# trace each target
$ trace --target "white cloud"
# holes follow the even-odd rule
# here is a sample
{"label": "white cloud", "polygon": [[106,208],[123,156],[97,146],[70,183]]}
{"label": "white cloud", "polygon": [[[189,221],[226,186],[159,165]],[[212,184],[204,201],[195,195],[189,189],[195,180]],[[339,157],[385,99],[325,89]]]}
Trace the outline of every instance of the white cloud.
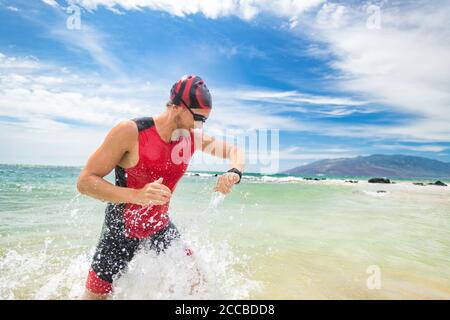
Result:
{"label": "white cloud", "polygon": [[391,150],[406,150],[424,152],[441,152],[446,150],[450,148],[445,146],[431,145],[402,145],[398,144],[388,145],[381,144],[379,145],[374,145],[374,147]]}
{"label": "white cloud", "polygon": [[[81,165],[100,143],[109,129],[123,119],[156,114],[162,110],[172,81],[163,81],[156,86],[152,81],[109,80],[90,74],[78,74],[68,69],[43,62],[33,57],[18,58],[10,57],[0,53],[0,130],[7,133],[0,138],[0,158],[2,162],[65,164]],[[243,89],[238,89],[240,94],[236,95],[234,91],[212,88],[216,107],[204,130],[210,134],[222,138],[224,132],[239,135],[245,134],[248,130],[265,128],[289,131],[302,131],[319,134],[368,138],[379,137],[392,138],[404,135],[395,127],[355,125],[338,125],[330,123],[308,122],[274,114],[272,110],[257,105],[250,107],[247,98],[260,99],[259,104],[271,103],[273,98],[289,99],[303,97],[300,93],[267,91],[259,88],[253,88],[247,92]],[[279,157],[283,169],[297,165],[302,160],[309,162],[318,159],[356,156],[359,152],[354,149],[335,146],[313,148],[299,147],[280,150]],[[324,97],[308,96],[307,101],[320,102]],[[251,165],[251,171],[258,171],[258,165]],[[201,164],[194,162],[192,168],[200,168]],[[223,165],[210,168],[224,169]],[[427,134],[434,133],[430,127]],[[431,151],[442,151],[433,147]],[[422,149],[427,152],[431,147]],[[241,94],[245,97],[240,99]]]}
{"label": "white cloud", "polygon": [[344,92],[356,94],[370,101],[391,107],[393,111],[415,115],[415,119],[396,126],[385,126],[382,133],[407,140],[430,141],[450,141],[450,92],[449,88],[450,76],[450,25],[448,18],[450,14],[450,3],[445,1],[427,2],[417,1],[397,7],[388,3],[381,7],[381,20],[380,29],[369,29],[366,25],[368,15],[364,7],[344,7],[331,3],[324,4],[316,17],[316,22],[308,27],[312,38],[325,46],[325,52],[336,58],[331,63],[332,67],[340,72],[341,76],[335,83],[336,87]]}
{"label": "white cloud", "polygon": [[7,6],[7,8],[6,6],[7,10],[15,12],[17,12],[20,10],[16,7],[12,6]]}
{"label": "white cloud", "polygon": [[[151,116],[162,111],[168,98],[169,89],[174,80],[159,79],[154,83],[149,79],[131,80],[127,79],[109,80],[93,74],[80,74],[68,69],[40,61],[33,57],[15,58],[0,53],[0,126],[6,134],[0,141],[0,150],[10,150],[13,141],[22,147],[14,152],[0,155],[1,161],[7,161],[16,155],[28,160],[45,159],[46,163],[71,162],[81,159],[86,159],[95,146],[99,144],[106,131],[121,120],[141,116]],[[266,113],[262,110],[249,109],[238,101],[229,99],[231,93],[215,94],[215,100],[221,107],[214,110],[206,128],[212,134],[220,135],[227,129],[233,129],[237,135],[247,130],[262,128],[277,128],[287,130],[300,127],[294,120]],[[70,142],[70,151],[65,158],[61,150],[64,140]],[[49,146],[40,150],[39,145]],[[87,138],[92,133],[92,139]],[[247,121],[251,118],[252,122]]]}
{"label": "white cloud", "polygon": [[[60,164],[83,164],[89,155],[101,142],[107,131],[121,120],[134,117],[152,115],[161,112],[167,99],[170,86],[174,80],[159,80],[154,83],[150,79],[136,80],[109,80],[94,74],[80,74],[68,69],[40,61],[33,57],[11,57],[0,53],[0,129],[8,133],[0,139],[1,150],[11,150],[13,143],[17,148],[11,152],[4,152],[0,156],[2,162],[18,162]],[[248,98],[261,99],[260,103],[271,103],[271,98],[280,96],[289,99],[303,97],[300,93],[267,91],[255,87],[247,93],[242,88],[237,96],[235,91],[212,88],[215,107],[205,130],[210,134],[221,137],[225,131],[229,134],[240,135],[254,129],[278,129],[288,131],[306,131],[323,133],[321,127],[311,123],[303,123],[294,119],[276,114],[269,108],[248,105]],[[313,159],[318,154],[298,155],[285,154],[289,159],[304,158]],[[324,97],[307,96],[307,101],[318,101]]]}
{"label": "white cloud", "polygon": [[345,6],[334,3],[327,2],[323,4],[321,8],[317,14],[316,21],[316,27],[319,28],[329,29],[330,28],[338,28],[342,26],[346,21],[346,12],[347,10]]}
{"label": "white cloud", "polygon": [[0,116],[12,116],[25,120],[35,117],[50,118],[60,117],[68,120],[100,125],[110,125],[131,114],[138,114],[152,109],[148,101],[155,101],[159,88],[145,83],[135,83],[107,82],[103,79],[90,75],[79,74],[50,65],[28,58],[17,59],[0,55]]}
{"label": "white cloud", "polygon": [[298,24],[298,17],[294,16],[295,17],[291,17],[291,19],[289,21],[289,29],[294,29]]}
{"label": "white cloud", "polygon": [[280,160],[281,158],[280,172],[292,169],[296,167],[309,164],[313,162],[325,159],[332,159],[353,158],[359,156],[367,156],[373,154],[373,152],[367,152],[367,150],[359,148],[336,148],[332,145],[329,145],[329,147],[324,146],[320,148],[311,148],[303,150],[291,151],[293,150],[285,149],[280,151]]}
{"label": "white cloud", "polygon": [[355,149],[347,148],[339,148],[331,145],[327,148],[315,148],[311,149],[296,147],[292,147],[280,150],[279,154],[281,159],[286,160],[307,160],[307,162],[323,159],[328,159],[341,158],[354,157],[360,155],[360,151]]}
{"label": "white cloud", "polygon": [[[33,57],[15,58],[0,53],[0,120],[1,129],[9,134],[3,136],[0,142],[2,150],[12,150],[12,143],[22,146],[13,152],[3,153],[1,157],[2,161],[13,162],[14,155],[19,159],[37,163],[68,163],[81,164],[101,141],[108,129],[123,119],[155,114],[161,111],[168,97],[168,90],[174,79],[166,80],[160,79],[154,83],[152,79],[128,80],[109,80],[93,74],[79,74],[71,70],[40,61]],[[339,98],[307,95],[297,92],[284,92],[257,88],[230,90],[217,88],[212,88],[215,108],[205,129],[208,133],[221,137],[225,130],[234,130],[234,134],[244,134],[248,130],[265,128],[289,131],[301,131],[324,135],[367,138],[379,137],[383,138],[445,140],[450,138],[442,135],[448,123],[444,121],[437,127],[435,122],[432,127],[417,127],[400,128],[396,126],[368,125],[344,125],[314,121],[303,121],[277,114],[280,108],[272,108],[274,103],[291,104],[296,109],[299,102],[319,107],[321,103],[326,103],[337,107],[328,111],[321,109],[316,110],[331,115],[340,115],[349,112],[341,103],[355,105],[351,108],[360,108],[362,102],[343,97]],[[325,150],[314,150],[308,151],[298,149],[281,152],[280,158],[290,160],[314,160],[326,157],[347,156],[356,155],[357,151],[332,148]],[[70,150],[63,154],[64,141],[70,142]]]}
{"label": "white cloud", "polygon": [[321,110],[317,111],[317,113],[332,117],[341,117],[350,115],[356,113],[371,113],[376,112],[375,110],[367,109],[346,108],[345,108],[334,108],[336,109],[325,110]]}
{"label": "white cloud", "polygon": [[44,19],[38,14],[39,10],[22,10],[21,17],[31,23],[36,29],[41,28],[46,32],[42,32],[41,36],[62,43],[67,49],[86,54],[99,66],[113,73],[112,76],[120,75],[122,71],[120,61],[115,55],[113,50],[111,49],[113,37],[88,23],[88,19],[84,18],[84,10],[80,9],[76,10],[75,6],[71,5],[74,1],[69,0],[65,2],[61,1],[61,5],[57,2],[53,0],[42,0],[42,2],[56,9],[52,11],[53,17]]}
{"label": "white cloud", "polygon": [[[42,62],[32,57],[21,58],[9,57],[0,53],[0,115],[17,117],[23,120],[36,116],[51,118],[59,117],[91,124],[110,126],[124,118],[129,116],[159,112],[167,100],[170,87],[175,80],[171,79],[166,80],[159,78],[154,83],[151,79],[131,80],[126,78],[117,80],[109,80],[93,74],[80,74],[70,70]],[[249,109],[233,92],[219,89],[212,89],[214,97],[214,104],[221,108],[215,108],[209,121],[219,132],[226,128],[234,128],[240,130],[260,128],[270,128],[289,129],[298,124],[294,120],[266,113],[264,109],[256,108]],[[249,126],[248,119],[251,117],[253,121]],[[10,112],[13,107],[15,112]]]}
{"label": "white cloud", "polygon": [[108,37],[98,30],[83,21],[79,30],[70,30],[64,27],[59,26],[55,26],[48,28],[48,37],[50,37],[65,44],[69,48],[84,50],[98,65],[108,69],[115,74],[120,74],[121,72],[119,61],[108,47],[106,38]]}
{"label": "white cloud", "polygon": [[27,122],[26,125],[0,121],[0,129],[4,134],[0,135],[0,163],[66,165],[81,165],[85,163],[88,157],[102,141],[106,133],[105,129],[82,128],[66,125],[46,119],[38,118],[34,118]]}
{"label": "white cloud", "polygon": [[[363,97],[364,101],[333,97],[308,96],[297,92],[253,92],[245,89],[240,100],[262,100],[266,102],[296,104],[299,112],[307,111],[301,104],[316,104],[344,106],[364,106],[368,101],[390,107],[394,111],[416,116],[415,120],[398,125],[385,125],[382,132],[378,132],[380,126],[354,125],[347,128],[336,126],[332,127],[330,133],[352,136],[390,136],[413,141],[449,141],[450,130],[446,122],[450,122],[450,95],[448,87],[450,80],[450,30],[449,26],[450,4],[446,1],[425,2],[419,1],[398,4],[381,1],[380,29],[369,29],[366,24],[372,13],[367,4],[340,4],[322,0],[312,1],[253,1],[205,1],[135,0],[77,0],[72,2],[91,10],[103,6],[110,9],[140,10],[145,8],[164,11],[177,16],[184,16],[201,13],[210,18],[233,15],[249,20],[262,13],[266,13],[289,19],[289,29],[300,30],[302,37],[308,29],[311,38],[318,43],[309,47],[308,54],[334,60],[329,64],[341,74],[334,83],[336,89]],[[88,37],[72,38],[69,42],[84,48],[102,65],[113,68],[118,64],[99,43],[102,38],[94,33]],[[318,111],[330,116],[344,116],[356,112],[364,112],[364,109],[337,108],[329,111]],[[229,48],[221,53],[231,56],[237,54],[240,48]]]}
{"label": "white cloud", "polygon": [[165,100],[159,99],[161,88],[142,82],[108,81],[91,74],[78,74],[66,69],[39,61],[34,58],[13,58],[0,53],[0,128],[4,133],[0,139],[0,162],[7,162],[61,164],[83,164],[89,155],[101,142],[107,131],[121,120],[138,116],[150,115],[159,111]]}
{"label": "white cloud", "polygon": [[322,105],[337,105],[360,106],[368,103],[365,101],[360,101],[345,97],[336,97],[313,95],[300,93],[297,91],[282,91],[254,89],[239,90],[235,90],[235,95],[240,97],[241,100],[252,100],[261,101],[261,100],[269,102],[285,104],[300,103]]}
{"label": "white cloud", "polygon": [[169,14],[182,17],[193,14],[201,13],[207,17],[213,19],[225,16],[237,16],[245,20],[249,20],[254,18],[261,13],[270,13],[282,17],[293,17],[318,6],[325,0],[280,0],[276,1],[264,0],[224,0],[220,1],[200,0],[185,1],[163,0],[74,0],[73,2],[90,10],[95,10],[97,7],[102,6],[109,8],[119,7],[125,10],[140,10],[145,8],[155,10],[165,11]]}
{"label": "white cloud", "polygon": [[[306,94],[295,91],[280,91],[262,88],[244,87],[246,88],[232,90],[232,99],[236,105],[241,105],[244,101],[248,106],[248,108],[258,108],[258,110],[264,110],[264,114],[280,115],[288,113],[307,113],[315,118],[336,117],[342,117],[357,113],[364,114],[380,112],[384,109],[374,107],[368,105],[369,101],[363,101],[344,96],[338,97]],[[219,105],[229,103],[231,90],[216,90],[214,94],[224,98]],[[291,127],[287,130],[297,130],[301,131],[306,127],[303,125],[295,128]],[[296,124],[301,124],[298,120]]]}
{"label": "white cloud", "polygon": [[24,59],[18,59],[15,57],[9,57],[4,54],[3,55],[0,51],[0,64],[3,71],[7,71],[8,73],[8,69],[26,69],[31,70],[39,68],[42,68],[43,66],[39,64],[36,58],[32,57],[27,57]]}
{"label": "white cloud", "polygon": [[42,2],[48,5],[56,8],[60,6],[59,5],[55,0],[42,0]]}

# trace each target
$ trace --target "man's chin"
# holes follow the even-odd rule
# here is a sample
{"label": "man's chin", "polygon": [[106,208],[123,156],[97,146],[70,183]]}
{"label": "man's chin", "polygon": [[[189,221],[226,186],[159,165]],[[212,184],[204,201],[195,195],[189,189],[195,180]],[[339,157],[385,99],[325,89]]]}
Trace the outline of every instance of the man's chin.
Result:
{"label": "man's chin", "polygon": [[193,129],[194,129],[194,125],[189,126],[183,125],[177,128],[180,129],[189,131]]}

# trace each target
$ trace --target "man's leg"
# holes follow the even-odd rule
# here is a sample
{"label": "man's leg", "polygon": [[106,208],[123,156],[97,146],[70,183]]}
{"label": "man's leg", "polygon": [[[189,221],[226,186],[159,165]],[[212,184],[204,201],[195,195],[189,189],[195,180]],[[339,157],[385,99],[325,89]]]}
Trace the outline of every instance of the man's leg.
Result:
{"label": "man's leg", "polygon": [[103,300],[109,297],[112,290],[112,280],[110,282],[100,278],[92,268],[91,268],[88,275],[85,288],[85,292],[82,298],[84,300],[97,300],[101,299]]}
{"label": "man's leg", "polygon": [[[193,259],[196,276],[193,280],[189,293],[191,296],[198,292],[202,284],[204,284],[207,282],[205,274],[201,270],[199,266],[198,258],[194,254],[193,250],[182,238],[180,233],[174,224],[171,221],[167,228],[164,229],[157,234],[150,238],[150,248],[156,250],[158,254],[160,251],[164,251],[169,248],[174,240],[181,240],[185,247],[184,251],[186,255]],[[154,243],[158,243],[158,247],[155,248]]]}
{"label": "man's leg", "polygon": [[82,297],[81,296],[81,300],[106,300],[109,296],[109,294],[97,294],[92,292],[88,289],[86,289]]}
{"label": "man's leg", "polygon": [[139,244],[139,240],[126,237],[122,216],[121,206],[108,205],[106,210],[105,221],[97,247],[90,268],[86,283],[86,292],[84,297],[90,299],[105,299],[109,297],[112,290],[113,278],[119,276],[133,257],[136,250]]}

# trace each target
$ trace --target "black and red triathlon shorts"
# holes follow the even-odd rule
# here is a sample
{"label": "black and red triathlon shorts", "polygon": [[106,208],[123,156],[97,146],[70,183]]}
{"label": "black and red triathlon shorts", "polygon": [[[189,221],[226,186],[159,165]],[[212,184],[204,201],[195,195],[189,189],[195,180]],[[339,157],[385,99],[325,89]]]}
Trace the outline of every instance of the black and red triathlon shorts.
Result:
{"label": "black and red triathlon shorts", "polygon": [[[97,294],[106,294],[112,292],[112,283],[125,269],[138,250],[142,249],[155,251],[158,254],[165,251],[171,244],[176,239],[180,238],[180,234],[175,225],[171,221],[166,227],[146,238],[127,238],[125,231],[125,227],[123,221],[123,208],[119,205],[109,203],[106,209],[105,220],[97,247],[90,268],[86,284],[86,288],[91,292]],[[192,249],[186,249],[186,255],[192,255]]]}

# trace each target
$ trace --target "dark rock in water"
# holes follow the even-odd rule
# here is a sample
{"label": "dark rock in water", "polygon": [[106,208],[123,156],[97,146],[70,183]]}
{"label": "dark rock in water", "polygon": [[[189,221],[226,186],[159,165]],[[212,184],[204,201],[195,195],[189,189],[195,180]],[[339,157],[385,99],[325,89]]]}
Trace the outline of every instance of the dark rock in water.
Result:
{"label": "dark rock in water", "polygon": [[367,181],[370,183],[378,183],[391,184],[390,179],[386,178],[372,178]]}
{"label": "dark rock in water", "polygon": [[218,175],[219,174],[214,174],[214,177],[217,177]]}
{"label": "dark rock in water", "polygon": [[425,184],[420,182],[415,182],[412,184],[420,186],[425,186]]}
{"label": "dark rock in water", "polygon": [[388,191],[382,190],[378,190],[375,192],[380,193],[385,193]]}
{"label": "dark rock in water", "polygon": [[314,178],[313,180],[317,181],[321,180],[319,178]]}
{"label": "dark rock in water", "polygon": [[200,174],[196,173],[194,173],[194,176],[200,176]]}
{"label": "dark rock in water", "polygon": [[356,180],[347,180],[344,182],[353,183],[358,183],[358,181]]}
{"label": "dark rock in water", "polygon": [[448,185],[440,181],[437,181],[433,183],[427,183],[430,185],[442,186],[446,186]]}
{"label": "dark rock in water", "polygon": [[304,180],[313,180],[313,178],[307,177],[305,177]]}

